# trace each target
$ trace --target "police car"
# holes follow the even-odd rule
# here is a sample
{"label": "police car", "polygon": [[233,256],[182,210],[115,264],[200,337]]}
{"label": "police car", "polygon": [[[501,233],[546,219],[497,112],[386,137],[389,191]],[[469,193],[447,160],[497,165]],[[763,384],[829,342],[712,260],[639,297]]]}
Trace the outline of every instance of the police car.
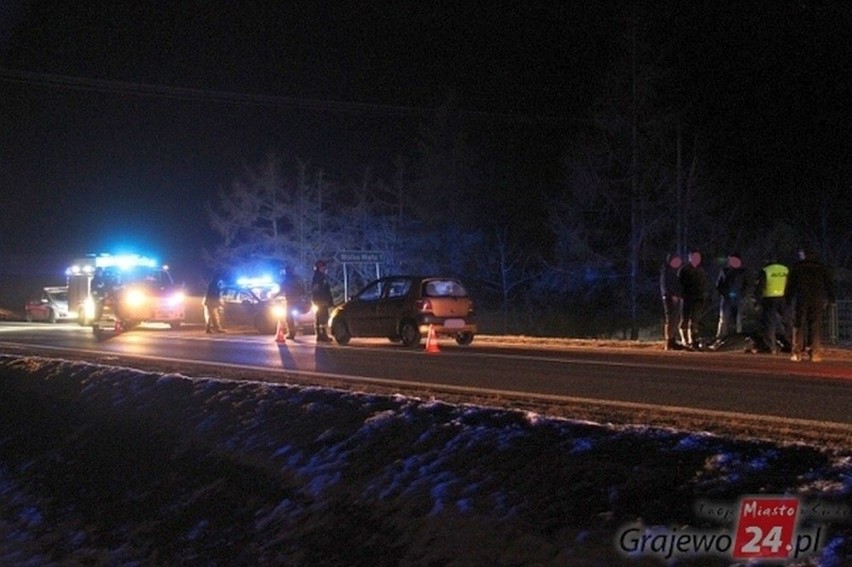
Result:
{"label": "police car", "polygon": [[279,285],[270,278],[260,277],[258,278],[240,278],[223,286],[221,292],[223,327],[228,328],[250,327],[262,334],[274,334],[277,330],[278,321],[283,317],[287,318],[291,338],[299,334],[313,334],[315,323],[314,309],[307,297],[292,298],[286,301],[278,297]]}

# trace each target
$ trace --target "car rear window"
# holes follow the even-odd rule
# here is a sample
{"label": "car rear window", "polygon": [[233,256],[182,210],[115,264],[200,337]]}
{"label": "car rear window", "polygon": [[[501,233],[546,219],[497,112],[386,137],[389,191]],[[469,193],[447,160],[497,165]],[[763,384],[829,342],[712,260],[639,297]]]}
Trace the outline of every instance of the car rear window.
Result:
{"label": "car rear window", "polygon": [[455,280],[443,279],[437,279],[435,280],[428,280],[424,285],[424,296],[431,297],[467,297],[467,292],[463,285],[459,282]]}

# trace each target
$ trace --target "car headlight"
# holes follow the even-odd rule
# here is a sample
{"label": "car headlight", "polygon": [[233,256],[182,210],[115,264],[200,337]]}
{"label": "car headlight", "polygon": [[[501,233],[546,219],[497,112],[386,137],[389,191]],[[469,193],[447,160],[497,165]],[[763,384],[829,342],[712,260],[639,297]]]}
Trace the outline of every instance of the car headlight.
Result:
{"label": "car headlight", "polygon": [[140,306],[144,304],[146,300],[146,296],[144,292],[136,289],[132,289],[127,292],[125,300],[129,307],[136,307]]}
{"label": "car headlight", "polygon": [[182,304],[185,299],[185,295],[183,291],[178,291],[171,295],[168,299],[168,304],[172,306],[176,306]]}
{"label": "car headlight", "polygon": [[277,319],[281,319],[286,317],[286,305],[280,304],[275,304],[271,306],[271,312],[273,316]]}

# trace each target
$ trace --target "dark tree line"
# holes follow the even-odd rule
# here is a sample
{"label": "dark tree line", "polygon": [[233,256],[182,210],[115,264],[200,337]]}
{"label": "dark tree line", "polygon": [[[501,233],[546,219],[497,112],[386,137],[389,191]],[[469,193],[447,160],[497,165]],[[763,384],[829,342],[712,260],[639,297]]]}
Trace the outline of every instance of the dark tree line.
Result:
{"label": "dark tree line", "polygon": [[[526,179],[517,174],[519,164],[498,150],[493,130],[477,129],[451,103],[437,110],[416,134],[416,151],[387,163],[382,176],[368,166],[355,176],[314,168],[310,162],[273,155],[248,169],[208,205],[211,225],[221,237],[221,244],[207,254],[210,265],[221,267],[261,260],[287,263],[307,280],[315,259],[331,259],[338,250],[382,251],[382,273],[446,273],[462,277],[474,294],[482,320],[489,332],[637,338],[645,330],[658,334],[660,313],[657,270],[666,254],[696,248],[705,252],[705,269],[711,283],[727,254],[738,250],[753,273],[769,258],[791,261],[798,245],[812,246],[837,270],[842,295],[852,261],[849,155],[837,155],[819,164],[810,163],[812,185],[805,190],[814,197],[789,207],[787,215],[761,216],[749,200],[739,198],[737,172],[718,168],[706,132],[692,124],[690,105],[660,95],[669,77],[633,19],[626,27],[622,56],[617,58],[588,117],[560,137],[560,163],[555,176]],[[349,265],[349,284],[356,289],[375,276],[375,266]],[[331,265],[331,275],[341,281],[340,266]]]}

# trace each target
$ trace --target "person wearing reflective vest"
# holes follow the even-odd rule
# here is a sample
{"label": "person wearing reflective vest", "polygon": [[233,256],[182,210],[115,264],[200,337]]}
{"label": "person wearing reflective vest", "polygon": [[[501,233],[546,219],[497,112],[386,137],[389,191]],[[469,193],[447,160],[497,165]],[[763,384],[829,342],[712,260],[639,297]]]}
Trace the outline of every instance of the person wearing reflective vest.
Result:
{"label": "person wearing reflective vest", "polygon": [[782,344],[789,345],[789,320],[784,296],[789,272],[788,267],[774,260],[766,263],[759,272],[755,291],[761,310],[761,319],[762,340],[764,349],[772,354],[777,354],[781,350],[779,346],[779,335]]}

